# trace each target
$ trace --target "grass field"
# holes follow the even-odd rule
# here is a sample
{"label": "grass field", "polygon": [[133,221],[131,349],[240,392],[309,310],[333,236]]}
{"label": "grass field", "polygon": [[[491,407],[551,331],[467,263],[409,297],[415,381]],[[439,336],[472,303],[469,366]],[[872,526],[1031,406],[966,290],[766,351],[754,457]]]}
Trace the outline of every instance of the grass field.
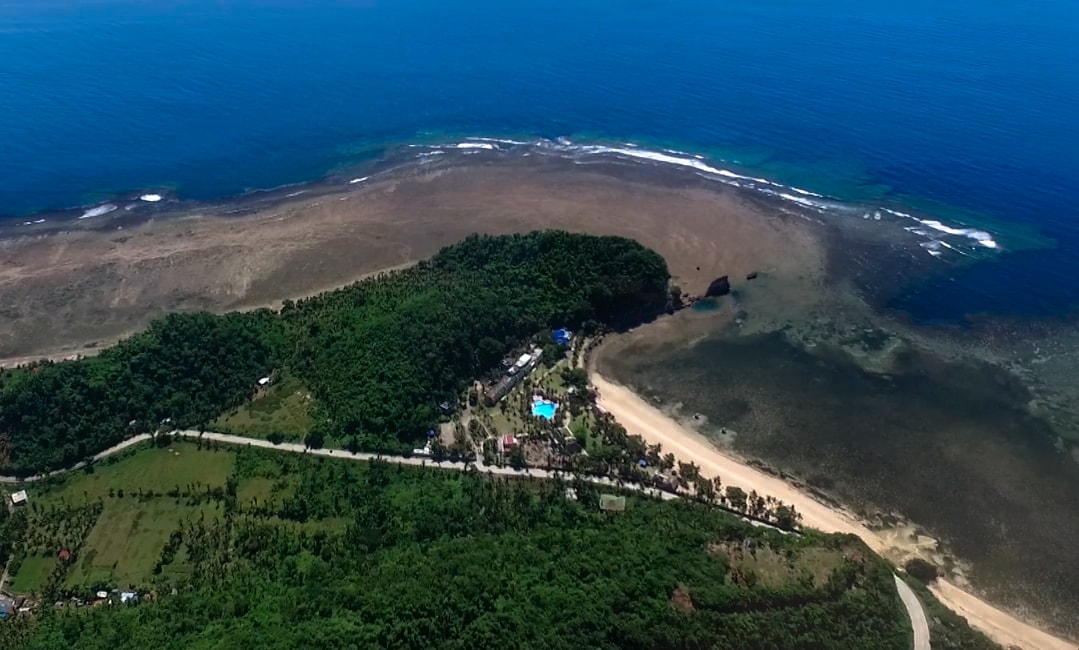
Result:
{"label": "grass field", "polygon": [[251,436],[265,439],[275,433],[281,434],[286,441],[302,440],[310,430],[312,422],[309,410],[311,400],[308,391],[297,379],[286,378],[272,386],[263,394],[235,410],[220,417],[211,424],[211,428],[224,432]]}
{"label": "grass field", "polygon": [[749,576],[751,581],[766,587],[779,587],[804,577],[810,579],[815,586],[820,587],[827,583],[830,575],[844,563],[843,551],[829,548],[817,547],[804,548],[793,552],[778,552],[766,546],[762,546],[751,549],[743,549],[738,543],[716,546],[713,550],[727,556],[732,570],[731,577],[740,576],[745,579]]}
{"label": "grass field", "polygon": [[13,593],[32,593],[38,591],[44,584],[56,565],[57,559],[53,556],[32,555],[25,557],[19,568],[17,575],[11,577],[8,587]]}
{"label": "grass field", "polygon": [[171,533],[183,519],[197,520],[203,512],[208,520],[220,514],[220,503],[212,503],[195,506],[176,505],[172,498],[160,498],[144,501],[133,498],[107,500],[104,510],[86,539],[66,582],[67,586],[107,584],[124,587],[142,584],[152,576],[154,565]]}
{"label": "grass field", "polygon": [[[69,548],[76,554],[64,583],[66,587],[85,585],[110,585],[120,587],[147,583],[153,575],[153,568],[171,532],[185,519],[216,518],[222,511],[221,501],[166,495],[172,490],[191,495],[200,495],[208,490],[223,489],[234,467],[237,455],[230,449],[200,449],[194,443],[176,442],[165,448],[141,446],[126,454],[97,464],[91,472],[74,472],[60,482],[30,486],[30,539],[36,540],[12,580],[11,589],[20,593],[39,592],[55,566],[54,549]],[[72,529],[74,522],[56,523],[56,511],[73,512],[93,503],[100,503],[100,513],[76,534]]]}
{"label": "grass field", "polygon": [[71,505],[109,497],[110,490],[116,497],[122,490],[125,495],[154,490],[162,493],[175,486],[198,484],[206,486],[223,486],[232,470],[235,457],[233,452],[227,449],[211,450],[199,450],[194,443],[177,442],[166,448],[152,448],[140,445],[134,452],[98,463],[92,473],[78,472],[72,474],[60,485],[29,489],[32,502],[47,503],[63,501]]}

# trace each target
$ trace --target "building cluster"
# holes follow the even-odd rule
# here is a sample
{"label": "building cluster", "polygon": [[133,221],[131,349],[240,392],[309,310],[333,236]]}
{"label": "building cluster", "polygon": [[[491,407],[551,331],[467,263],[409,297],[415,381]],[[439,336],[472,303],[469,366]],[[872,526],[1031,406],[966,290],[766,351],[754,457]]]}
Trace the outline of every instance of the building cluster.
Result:
{"label": "building cluster", "polygon": [[484,401],[489,406],[495,405],[509,393],[521,380],[532,372],[541,360],[543,352],[541,348],[535,347],[528,353],[521,354],[515,360],[511,358],[504,360],[503,365],[505,369],[499,380],[484,389]]}
{"label": "building cluster", "polygon": [[10,597],[0,593],[0,620],[4,620],[12,618],[18,615],[28,614],[32,609],[34,603],[24,596]]}

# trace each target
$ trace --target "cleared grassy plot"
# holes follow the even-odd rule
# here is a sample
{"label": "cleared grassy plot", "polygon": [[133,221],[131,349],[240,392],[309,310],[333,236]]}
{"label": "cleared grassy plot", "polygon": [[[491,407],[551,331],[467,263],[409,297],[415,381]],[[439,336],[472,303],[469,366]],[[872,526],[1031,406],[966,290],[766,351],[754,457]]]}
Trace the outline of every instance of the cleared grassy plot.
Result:
{"label": "cleared grassy plot", "polygon": [[237,501],[241,504],[247,504],[253,501],[263,502],[275,494],[274,487],[275,480],[267,477],[253,477],[240,483],[237,489]]}
{"label": "cleared grassy plot", "polygon": [[727,556],[731,569],[729,577],[733,582],[750,585],[759,585],[770,588],[779,587],[800,579],[809,579],[817,588],[825,585],[832,573],[844,564],[844,551],[819,547],[814,547],[796,550],[777,551],[767,546],[756,546],[747,548],[737,543],[729,543],[715,546],[713,550]]}
{"label": "cleared grassy plot", "polygon": [[20,594],[36,592],[42,588],[58,562],[54,556],[31,555],[24,558],[16,575],[11,576],[8,588],[12,593]]}
{"label": "cleared grassy plot", "polygon": [[218,503],[195,506],[176,505],[172,498],[157,498],[141,502],[134,498],[120,499],[106,499],[105,508],[86,540],[67,580],[68,586],[97,583],[124,586],[143,583],[152,577],[154,565],[170,534],[183,519],[198,519],[202,511],[208,519],[216,515]]}
{"label": "cleared grassy plot", "polygon": [[[170,534],[185,519],[216,518],[222,510],[220,499],[206,499],[206,492],[223,490],[236,462],[236,453],[229,449],[199,449],[195,443],[177,442],[165,448],[143,446],[114,460],[97,463],[91,473],[75,472],[59,483],[31,487],[30,548],[11,587],[21,593],[37,592],[43,587],[56,563],[54,553],[61,548],[70,549],[75,554],[63,585],[69,586],[146,584],[153,576],[153,569]],[[80,530],[69,515],[61,526],[55,522],[57,514],[84,512],[95,507]]]}
{"label": "cleared grassy plot", "polygon": [[98,463],[91,474],[80,472],[73,473],[62,485],[46,488],[36,496],[31,489],[31,498],[37,497],[43,503],[58,501],[75,504],[93,501],[119,495],[122,490],[125,496],[151,491],[163,493],[174,487],[196,484],[207,486],[223,486],[232,470],[235,459],[234,453],[226,449],[200,451],[194,443],[176,442],[169,447],[161,448],[141,447],[133,453],[114,462]]}
{"label": "cleared grassy plot", "polygon": [[211,424],[211,428],[225,432],[262,438],[267,438],[272,434],[279,434],[287,441],[301,440],[310,430],[312,423],[310,412],[311,397],[307,389],[295,378],[285,378],[268,389],[261,395],[237,409],[220,417]]}

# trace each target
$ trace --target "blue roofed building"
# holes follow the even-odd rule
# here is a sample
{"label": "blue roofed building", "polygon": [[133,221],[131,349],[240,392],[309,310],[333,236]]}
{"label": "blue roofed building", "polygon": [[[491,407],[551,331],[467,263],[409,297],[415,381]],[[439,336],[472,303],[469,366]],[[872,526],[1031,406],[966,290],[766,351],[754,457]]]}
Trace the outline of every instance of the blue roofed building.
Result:
{"label": "blue roofed building", "polygon": [[552,335],[554,342],[560,345],[569,345],[572,340],[572,332],[564,328],[553,330]]}

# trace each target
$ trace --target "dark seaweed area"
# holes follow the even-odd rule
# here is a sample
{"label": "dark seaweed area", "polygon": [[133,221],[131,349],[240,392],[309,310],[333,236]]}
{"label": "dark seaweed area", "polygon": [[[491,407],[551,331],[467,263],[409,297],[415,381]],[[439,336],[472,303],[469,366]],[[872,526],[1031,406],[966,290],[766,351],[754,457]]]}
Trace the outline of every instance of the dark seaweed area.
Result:
{"label": "dark seaweed area", "polygon": [[1011,373],[980,361],[946,361],[930,353],[907,349],[897,354],[889,374],[869,373],[842,350],[819,345],[809,350],[779,331],[741,337],[716,335],[687,348],[650,348],[601,357],[601,370],[667,405],[681,404],[682,413],[703,413],[713,431],[725,426],[737,432],[733,444],[737,452],[791,472],[869,515],[879,510],[900,513],[943,540],[954,555],[973,564],[973,583],[1004,604],[1048,620],[1073,635],[1079,628],[1079,556],[1074,547],[1079,531],[1079,464],[1057,446],[1049,426],[1026,411],[1030,393]]}

